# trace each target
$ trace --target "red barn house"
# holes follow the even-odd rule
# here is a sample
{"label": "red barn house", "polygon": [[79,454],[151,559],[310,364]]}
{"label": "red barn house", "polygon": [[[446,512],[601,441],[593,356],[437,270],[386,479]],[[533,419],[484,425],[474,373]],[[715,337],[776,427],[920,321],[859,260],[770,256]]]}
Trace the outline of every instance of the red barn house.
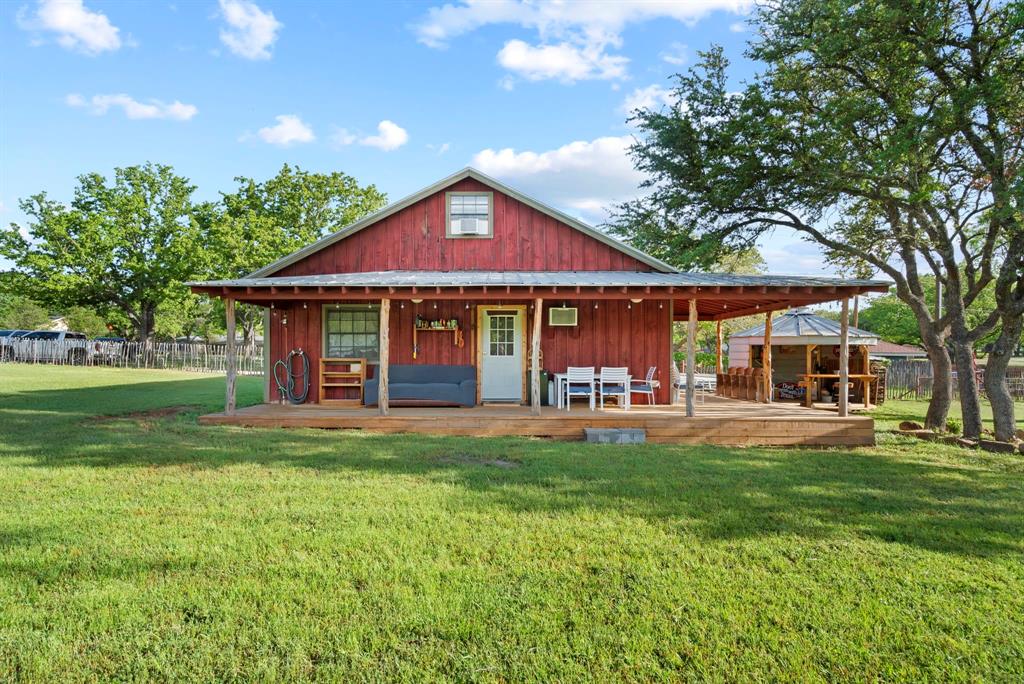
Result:
{"label": "red barn house", "polygon": [[[710,321],[779,310],[887,290],[886,282],[821,278],[684,273],[469,167],[241,279],[190,283],[194,292],[224,298],[228,314],[228,394],[225,413],[203,417],[204,422],[261,425],[303,425],[472,434],[518,434],[581,438],[585,427],[640,427],[652,441],[704,441],[726,443],[863,443],[874,436],[870,417],[847,416],[844,404],[834,414],[773,402],[770,355],[739,381],[722,370],[705,384],[718,390],[695,407],[697,378],[693,361],[693,332],[697,320]],[[234,393],[234,302],[265,306],[266,386],[264,405],[235,410]],[[615,397],[615,406],[592,412],[585,402],[572,403],[569,409],[541,406],[548,394],[547,374],[563,374],[570,367],[626,368],[632,388],[644,393]],[[311,368],[308,391],[301,406],[284,406],[271,365],[283,360],[298,374],[300,349]],[[682,377],[673,371],[672,324],[690,320],[688,358]],[[750,420],[745,432],[731,427],[736,420]],[[825,427],[799,430],[809,420]],[[679,394],[685,395],[685,409],[675,406]]]}

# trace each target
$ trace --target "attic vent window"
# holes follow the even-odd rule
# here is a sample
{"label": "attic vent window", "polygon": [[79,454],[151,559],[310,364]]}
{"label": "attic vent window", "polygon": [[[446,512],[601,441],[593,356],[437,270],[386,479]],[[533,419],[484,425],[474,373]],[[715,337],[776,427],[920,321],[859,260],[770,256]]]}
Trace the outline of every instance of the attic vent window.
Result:
{"label": "attic vent window", "polygon": [[487,192],[448,192],[447,197],[447,211],[446,232],[449,237],[491,237],[493,233],[493,193]]}

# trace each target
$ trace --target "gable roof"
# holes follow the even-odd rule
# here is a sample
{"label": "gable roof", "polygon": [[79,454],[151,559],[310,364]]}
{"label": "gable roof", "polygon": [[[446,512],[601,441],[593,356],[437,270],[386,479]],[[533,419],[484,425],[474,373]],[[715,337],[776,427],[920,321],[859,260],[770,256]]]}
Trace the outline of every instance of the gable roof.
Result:
{"label": "gable roof", "polygon": [[677,269],[606,234],[601,231],[554,208],[525,195],[473,168],[467,167],[458,172],[383,208],[329,235],[249,274],[246,278],[257,278],[270,276],[281,269],[348,237],[466,178],[472,178],[613,248],[634,258],[660,272],[675,273]]}
{"label": "gable roof", "polygon": [[[772,337],[773,341],[781,338],[814,344],[821,340],[829,345],[832,340],[837,340],[841,334],[841,327],[839,322],[816,315],[805,309],[794,309],[772,320]],[[878,334],[849,326],[848,333],[851,343],[873,345],[878,342]],[[762,323],[746,330],[730,335],[730,340],[736,338],[764,338],[766,325]]]}

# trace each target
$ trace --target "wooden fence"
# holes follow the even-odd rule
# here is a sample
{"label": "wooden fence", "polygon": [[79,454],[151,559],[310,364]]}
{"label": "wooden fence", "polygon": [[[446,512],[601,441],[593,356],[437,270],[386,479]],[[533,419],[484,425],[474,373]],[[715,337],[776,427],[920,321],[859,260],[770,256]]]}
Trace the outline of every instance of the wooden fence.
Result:
{"label": "wooden fence", "polygon": [[[49,340],[19,340],[15,339],[2,348],[0,361],[17,363],[92,366],[147,369],[169,369],[197,372],[226,373],[226,343],[127,342],[90,340],[86,341],[76,340],[55,341]],[[238,345],[237,350],[238,373],[246,375],[262,375],[264,371],[263,347]]]}
{"label": "wooden fence", "polygon": [[[888,399],[918,399],[927,400],[931,398],[933,381],[932,367],[929,361],[908,360],[900,359],[891,361],[885,372],[885,394]],[[1009,367],[1007,379],[1011,394],[1017,399],[1024,400],[1024,367]],[[984,366],[979,366],[976,371],[976,380],[983,396],[985,392],[984,383]],[[956,372],[954,369],[953,395],[955,400],[959,394]]]}

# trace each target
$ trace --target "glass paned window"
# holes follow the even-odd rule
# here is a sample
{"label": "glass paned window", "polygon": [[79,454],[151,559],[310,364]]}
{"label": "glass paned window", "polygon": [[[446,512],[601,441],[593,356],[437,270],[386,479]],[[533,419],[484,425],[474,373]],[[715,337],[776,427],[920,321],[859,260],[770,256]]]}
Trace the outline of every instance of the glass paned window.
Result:
{"label": "glass paned window", "polygon": [[514,356],[515,322],[515,315],[490,316],[489,345],[490,356]]}
{"label": "glass paned window", "polygon": [[329,357],[342,358],[364,358],[375,363],[379,358],[379,311],[377,307],[342,307],[328,307],[325,312],[325,355]]}
{"label": "glass paned window", "polygon": [[490,197],[487,193],[478,195],[451,195],[450,200],[450,214],[452,219],[461,218],[478,218],[486,220],[489,216],[489,203]]}

